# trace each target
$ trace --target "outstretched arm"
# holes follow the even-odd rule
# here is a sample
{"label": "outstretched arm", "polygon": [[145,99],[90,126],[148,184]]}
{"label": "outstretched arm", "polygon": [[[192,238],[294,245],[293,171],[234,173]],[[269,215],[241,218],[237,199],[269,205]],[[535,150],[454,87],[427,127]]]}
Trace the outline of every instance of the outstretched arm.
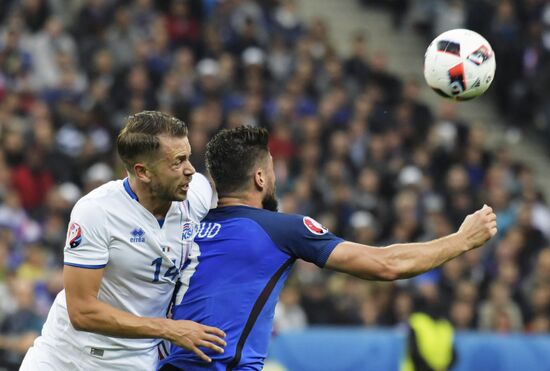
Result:
{"label": "outstretched arm", "polygon": [[481,246],[496,234],[496,216],[490,207],[484,205],[484,207],[467,216],[457,232],[442,238],[426,242],[396,244],[381,248],[368,246],[346,241],[339,244],[332,252],[327,261],[325,267],[331,269],[351,274],[364,279],[379,280],[393,280],[411,277],[425,272],[439,266],[465,252]]}
{"label": "outstretched arm", "polygon": [[114,307],[97,299],[99,289],[104,269],[90,269],[74,267],[65,265],[64,270],[64,282],[66,294],[67,307],[71,323],[77,330],[98,333],[109,336],[128,338],[162,338],[194,352],[204,360],[209,362],[211,360],[198,347],[204,347],[212,349],[217,352],[223,353],[221,346],[226,346],[225,342],[222,338],[226,335],[222,331],[216,328],[203,325],[191,321],[156,318],[139,317]]}

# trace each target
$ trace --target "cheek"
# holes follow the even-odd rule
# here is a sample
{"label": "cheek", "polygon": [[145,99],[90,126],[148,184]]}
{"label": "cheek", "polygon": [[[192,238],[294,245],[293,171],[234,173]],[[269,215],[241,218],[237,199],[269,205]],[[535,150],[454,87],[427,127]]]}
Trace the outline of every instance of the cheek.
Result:
{"label": "cheek", "polygon": [[181,168],[179,167],[170,167],[165,173],[165,179],[168,180],[174,180],[181,176]]}
{"label": "cheek", "polygon": [[157,186],[165,189],[168,188],[173,188],[178,181],[178,172],[175,171],[171,168],[161,173],[156,177],[154,182]]}
{"label": "cheek", "polygon": [[168,173],[164,180],[164,184],[169,187],[175,187],[179,182],[179,177],[173,172],[172,171],[169,175]]}

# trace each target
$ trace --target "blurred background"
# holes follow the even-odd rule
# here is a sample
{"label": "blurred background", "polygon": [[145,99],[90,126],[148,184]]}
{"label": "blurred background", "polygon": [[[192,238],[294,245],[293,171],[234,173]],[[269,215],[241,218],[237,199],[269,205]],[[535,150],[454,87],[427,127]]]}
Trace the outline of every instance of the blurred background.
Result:
{"label": "blurred background", "polygon": [[[416,278],[389,283],[365,282],[299,262],[283,291],[276,311],[271,370],[398,370],[412,314],[420,311],[446,319],[457,333],[454,369],[549,370],[550,320],[550,182],[548,178],[550,150],[550,2],[543,0],[176,0],[4,0],[0,4],[0,370],[14,370],[39,332],[55,296],[62,288],[62,253],[70,211],[76,200],[100,184],[126,176],[112,144],[127,115],[144,110],[161,110],[176,116],[189,124],[194,166],[204,172],[204,146],[215,131],[244,124],[267,127],[271,132],[270,147],[275,163],[281,211],[310,215],[344,238],[370,245],[429,240],[454,232],[466,215],[486,203],[492,205],[498,216],[498,235],[487,245]],[[496,79],[486,95],[466,104],[445,101],[425,87],[422,74],[423,53],[431,40],[442,31],[463,27],[478,31],[492,43],[497,59]]]}

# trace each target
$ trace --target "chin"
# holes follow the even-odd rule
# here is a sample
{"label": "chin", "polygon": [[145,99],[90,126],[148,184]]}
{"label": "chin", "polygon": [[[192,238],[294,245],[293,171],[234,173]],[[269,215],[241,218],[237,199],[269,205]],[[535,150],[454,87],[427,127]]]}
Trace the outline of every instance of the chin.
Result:
{"label": "chin", "polygon": [[187,198],[187,191],[182,191],[184,192],[180,192],[174,195],[174,201],[185,201]]}

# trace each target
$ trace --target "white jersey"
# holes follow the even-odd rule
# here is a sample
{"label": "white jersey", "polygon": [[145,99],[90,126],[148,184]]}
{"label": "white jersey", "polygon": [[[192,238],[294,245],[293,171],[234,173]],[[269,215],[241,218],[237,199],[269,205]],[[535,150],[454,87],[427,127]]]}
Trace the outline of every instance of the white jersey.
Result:
{"label": "white jersey", "polygon": [[[190,186],[187,201],[173,202],[163,223],[159,221],[139,203],[126,180],[112,181],[97,188],[79,200],[72,210],[64,256],[64,265],[93,269],[105,268],[98,295],[98,300],[140,317],[165,317],[175,286],[192,244],[198,224],[211,207],[212,189],[207,179],[200,174],[195,174]],[[110,350],[147,350],[157,346],[159,339],[130,339],[104,336],[99,334],[75,330],[70,322],[67,311],[65,291],[63,289],[56,298],[43,329],[41,342],[56,348],[65,343],[77,348],[86,350],[96,356]]]}

